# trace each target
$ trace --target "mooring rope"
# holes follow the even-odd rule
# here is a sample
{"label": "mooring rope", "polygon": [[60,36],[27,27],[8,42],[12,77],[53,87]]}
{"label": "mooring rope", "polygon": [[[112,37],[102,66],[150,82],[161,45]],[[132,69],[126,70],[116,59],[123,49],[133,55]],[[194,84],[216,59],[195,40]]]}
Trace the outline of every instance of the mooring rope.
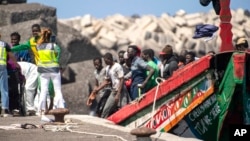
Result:
{"label": "mooring rope", "polygon": [[155,108],[156,100],[158,93],[159,87],[161,82],[165,81],[165,79],[159,77],[158,76],[155,80],[157,84],[156,92],[155,92],[153,104],[152,108],[151,117],[151,122],[150,127],[153,128],[153,122],[154,124],[153,119]]}
{"label": "mooring rope", "polygon": [[76,128],[78,124],[72,123],[74,124],[70,123],[65,124],[67,125],[43,125],[44,130],[48,131],[57,132],[66,132],[66,131],[74,133],[79,133],[83,134],[92,135],[106,137],[111,137],[119,139],[122,141],[129,141],[120,136],[116,135],[103,134],[99,133],[88,132],[80,131],[76,131],[72,130],[72,128]]}

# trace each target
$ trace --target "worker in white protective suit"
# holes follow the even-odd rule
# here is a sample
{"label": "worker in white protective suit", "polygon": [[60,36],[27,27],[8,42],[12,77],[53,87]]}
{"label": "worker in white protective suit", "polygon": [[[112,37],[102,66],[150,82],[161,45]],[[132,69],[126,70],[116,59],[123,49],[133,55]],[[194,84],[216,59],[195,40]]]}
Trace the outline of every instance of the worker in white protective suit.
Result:
{"label": "worker in white protective suit", "polygon": [[38,83],[38,81],[37,83],[38,77],[37,66],[34,64],[27,62],[18,62],[21,68],[21,73],[25,78],[25,88],[24,92],[25,98],[26,111],[27,115],[35,115],[36,113],[34,102],[34,98],[35,96]]}

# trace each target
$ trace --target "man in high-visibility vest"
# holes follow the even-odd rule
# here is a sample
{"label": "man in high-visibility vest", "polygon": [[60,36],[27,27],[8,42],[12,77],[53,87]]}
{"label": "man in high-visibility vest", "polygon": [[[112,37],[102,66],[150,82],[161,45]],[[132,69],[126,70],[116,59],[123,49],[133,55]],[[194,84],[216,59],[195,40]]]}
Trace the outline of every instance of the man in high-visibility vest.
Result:
{"label": "man in high-visibility vest", "polygon": [[[33,24],[32,27],[32,36],[26,43],[22,44],[20,44],[11,48],[11,51],[16,52],[24,50],[28,50],[29,49],[32,53],[31,52],[32,63],[36,64],[37,65],[39,57],[38,54],[36,46],[37,46],[37,41],[39,40],[41,32],[41,28],[39,24]],[[49,93],[51,98],[51,102],[53,102],[53,100],[52,100],[54,96],[53,84],[50,80],[49,87]],[[40,89],[40,85],[38,85],[38,92]],[[32,113],[33,113],[33,111],[29,111]],[[40,80],[37,81],[40,82]],[[40,84],[39,82],[38,84]],[[60,55],[60,52],[59,53]]]}
{"label": "man in high-visibility vest", "polygon": [[[1,117],[8,117],[10,115],[9,108],[9,99],[8,86],[8,82],[7,65],[7,55],[13,61],[14,65],[18,68],[20,68],[20,67],[17,63],[14,54],[12,53],[11,52],[10,46],[5,42],[0,40],[0,83],[1,101]],[[1,39],[1,34],[0,37]]]}

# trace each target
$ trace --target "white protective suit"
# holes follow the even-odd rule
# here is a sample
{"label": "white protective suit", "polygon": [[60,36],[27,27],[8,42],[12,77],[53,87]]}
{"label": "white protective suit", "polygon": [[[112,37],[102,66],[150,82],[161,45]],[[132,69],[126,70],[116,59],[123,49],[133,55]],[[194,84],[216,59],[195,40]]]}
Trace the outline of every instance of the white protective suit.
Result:
{"label": "white protective suit", "polygon": [[26,81],[25,85],[24,96],[25,94],[25,99],[26,111],[35,111],[34,101],[34,97],[36,93],[36,89],[38,84],[37,79],[38,81],[38,76],[37,67],[36,65],[28,62],[18,62],[21,68],[21,72],[23,76],[24,75]]}

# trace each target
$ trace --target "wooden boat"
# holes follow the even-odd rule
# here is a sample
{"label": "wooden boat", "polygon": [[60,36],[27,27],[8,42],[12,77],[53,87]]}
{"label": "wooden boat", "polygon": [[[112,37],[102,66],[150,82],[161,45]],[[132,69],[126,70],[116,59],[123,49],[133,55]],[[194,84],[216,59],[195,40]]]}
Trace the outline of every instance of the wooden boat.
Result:
{"label": "wooden boat", "polygon": [[185,121],[194,136],[200,139],[210,141],[223,140],[229,140],[228,136],[229,132],[229,125],[234,124],[250,124],[250,94],[249,83],[250,85],[249,62],[250,54],[246,52],[237,52],[233,51],[232,40],[231,26],[230,22],[231,18],[230,7],[229,9],[230,0],[221,0],[220,3],[222,8],[220,12],[220,17],[221,21],[220,28],[220,34],[222,41],[220,49],[220,53],[213,56],[205,56],[181,69],[177,70],[171,77],[146,93],[139,100],[124,107],[109,117],[107,118],[117,124],[133,128],[141,127],[144,126],[155,129],[160,132],[169,132],[178,126],[180,122]]}
{"label": "wooden boat", "polygon": [[[141,100],[127,105],[109,117],[107,118],[117,124],[133,128],[145,126],[161,132],[168,132],[176,126],[181,120],[185,120],[193,134],[198,138],[205,140],[219,140],[223,129],[228,129],[222,126],[236,123],[245,124],[250,124],[250,111],[249,107],[250,97],[247,87],[250,81],[246,79],[250,68],[245,67],[249,63],[250,54],[243,52],[233,52],[231,51],[218,54],[214,56],[206,56],[194,62],[175,72],[172,77],[166,80],[145,94]],[[246,99],[243,102],[242,99]]]}

